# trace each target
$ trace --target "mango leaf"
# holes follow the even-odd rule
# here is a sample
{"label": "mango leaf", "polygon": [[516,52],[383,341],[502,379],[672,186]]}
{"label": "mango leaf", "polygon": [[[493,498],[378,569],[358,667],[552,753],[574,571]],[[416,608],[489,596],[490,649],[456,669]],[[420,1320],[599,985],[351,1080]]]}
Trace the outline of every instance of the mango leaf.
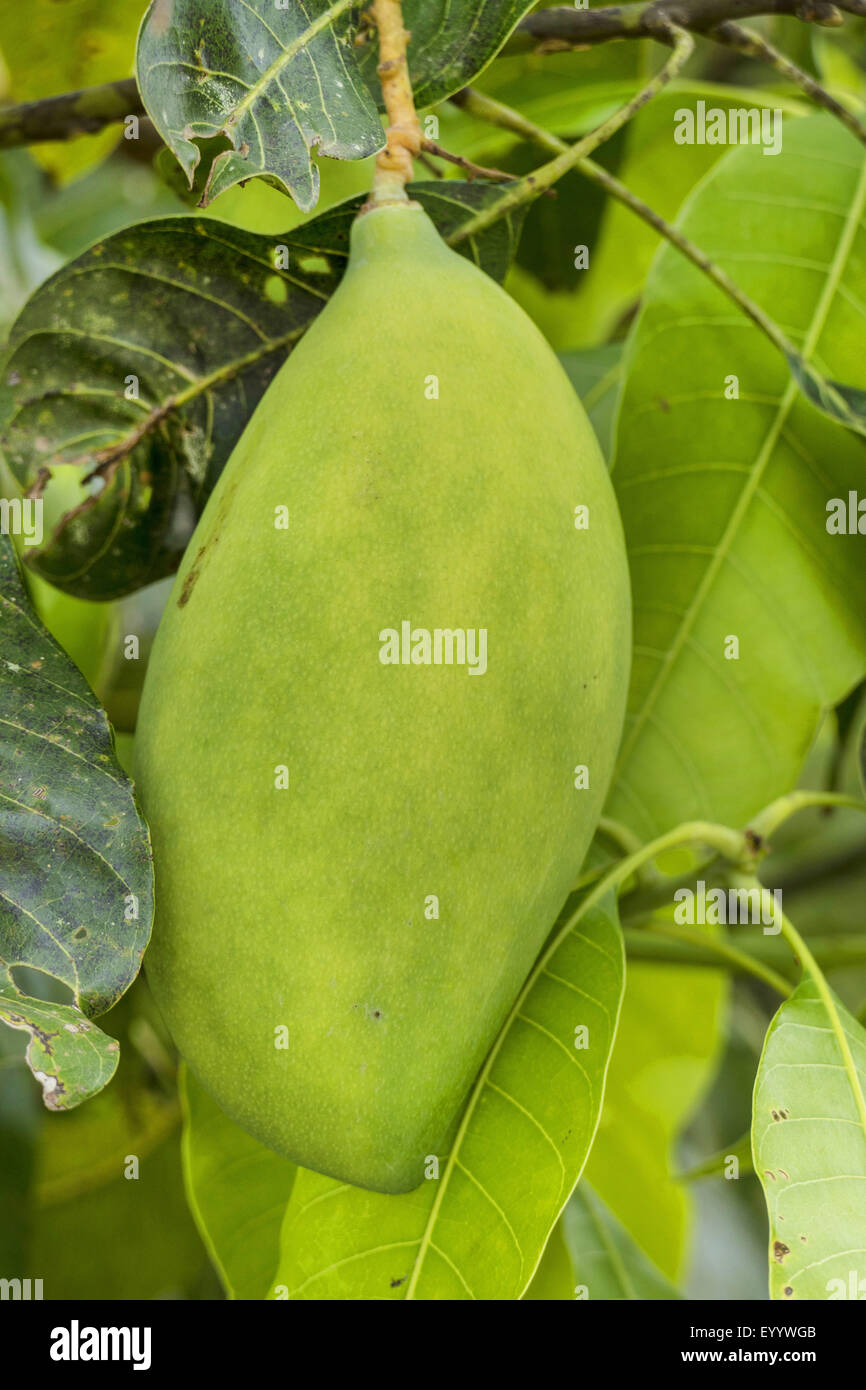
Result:
{"label": "mango leaf", "polygon": [[125,1037],[117,1081],[96,1099],[68,1116],[45,1115],[37,1151],[30,1237],[25,1270],[44,1275],[44,1298],[85,1300],[219,1297],[219,1290],[185,1200],[179,1148],[180,1110],[176,1096],[167,1096],[154,1085],[154,1077]]}
{"label": "mango leaf", "polygon": [[[863,443],[809,405],[792,381],[784,358],[696,269],[667,247],[656,261],[629,345],[613,475],[626,532],[635,602],[635,655],[627,721],[608,813],[647,838],[692,817],[742,824],[762,806],[793,787],[824,708],[839,701],[866,671],[866,575],[859,536],[828,533],[827,504],[863,485]],[[783,152],[767,160],[758,147],[742,147],[727,154],[687,203],[678,225],[779,320],[808,357],[839,379],[864,378],[862,347],[866,276],[864,149],[831,118],[814,117],[787,125]]]}
{"label": "mango leaf", "polygon": [[559,354],[560,360],[583,404],[592,423],[606,459],[610,460],[613,452],[613,433],[618,396],[622,379],[622,344],[614,343],[597,348],[570,351]]}
{"label": "mango leaf", "polygon": [[619,1028],[612,1056],[601,1121],[586,1169],[586,1179],[633,1241],[670,1280],[678,1281],[684,1272],[692,1215],[692,1196],[674,1176],[675,1142],[716,1071],[728,984],[719,971],[630,961]]}
{"label": "mango leaf", "polygon": [[755,1085],[752,1130],[754,1165],[763,1186],[770,1219],[769,1261],[771,1298],[783,1300],[864,1298],[866,1289],[866,1032],[837,999],[829,1009],[815,981],[807,977],[776,1013],[767,1034]]}
{"label": "mango leaf", "polygon": [[866,391],[837,381],[830,380],[815,369],[813,365],[795,353],[787,352],[786,356],[795,379],[809,401],[834,420],[860,435],[866,435]]}
{"label": "mango leaf", "polygon": [[647,1258],[586,1182],[581,1182],[569,1202],[562,1217],[563,1236],[572,1262],[577,1297],[594,1301],[603,1300],[644,1301],[675,1300],[681,1297],[678,1291]]}
{"label": "mango leaf", "polygon": [[[363,199],[358,196],[282,236],[258,236],[206,218],[182,217],[139,224],[99,242],[40,287],[15,323],[0,380],[0,416],[7,462],[23,489],[39,489],[54,465],[69,463],[98,474],[91,498],[64,520],[45,546],[29,551],[27,563],[57,587],[76,596],[104,600],[125,595],[174,571],[210,492],[256,404],[287,355],[339,283],[346,264],[351,224]],[[450,181],[410,186],[446,238],[496,193],[493,187]],[[503,279],[515,249],[522,218],[518,215],[459,243],[460,251],[496,278]]]}
{"label": "mango leaf", "polygon": [[[115,758],[109,724],[85,680],[35,617],[26,598],[9,538],[0,533],[0,722],[3,728],[0,755],[0,1020],[31,1035],[26,1057],[50,1109],[72,1109],[104,1086],[116,1068],[118,1044],[90,1023],[120,997],[137,974],[149,936],[152,912],[152,872],[149,836],[137,810],[132,789]],[[72,1004],[35,998],[20,988],[12,971],[28,965],[60,982],[72,993]]]}
{"label": "mango leaf", "polygon": [[[411,35],[408,51],[409,70],[416,106],[420,109],[441,101],[468,84],[483,71],[509,37],[521,18],[533,8],[533,0],[403,0],[404,25]],[[376,69],[379,47],[374,40],[360,48],[360,68],[381,104]]]}
{"label": "mango leaf", "polygon": [[272,1285],[279,1258],[280,1227],[297,1171],[295,1165],[260,1144],[226,1116],[186,1067],[181,1070],[180,1089],[185,1119],[182,1153],[188,1199],[196,1224],[229,1297],[244,1300],[264,1299]]}
{"label": "mango leaf", "polygon": [[[318,199],[319,177],[311,152],[339,159],[361,160],[384,146],[384,138],[377,110],[382,104],[377,70],[379,51],[374,28],[365,22],[358,32],[359,6],[350,0],[288,0],[278,7],[270,0],[153,0],[140,31],[137,54],[138,82],[145,108],[193,187],[199,162],[207,160],[199,204],[203,207],[228,188],[253,176],[264,176],[295,199],[299,207],[308,212]],[[408,0],[403,8],[404,22],[411,35],[409,50],[410,75],[418,108],[438,102],[468,83],[493,57],[531,5],[528,0]]]}
{"label": "mango leaf", "polygon": [[610,1049],[616,1027],[623,977],[622,951],[614,898],[610,894],[593,906],[587,900],[557,927],[522,990],[472,1089],[450,1152],[415,1192],[392,1197],[363,1191],[304,1170],[298,1172],[282,1230],[282,1251],[273,1296],[300,1299],[514,1300],[522,1297],[537,1269],[548,1237],[583,1168],[600,1112]]}
{"label": "mango leaf", "polygon": [[866,796],[866,726],[865,724],[860,736],[859,757],[859,772],[860,780],[864,796]]}
{"label": "mango leaf", "polygon": [[358,70],[351,47],[356,33],[349,13],[357,8],[347,0],[292,0],[279,8],[270,0],[246,0],[242,6],[227,0],[153,0],[140,30],[136,59],[137,77],[143,103],[158,132],[180,162],[191,188],[201,153],[196,141],[224,137],[227,148],[213,157],[202,197],[203,206],[232,185],[256,175],[267,175],[306,211],[314,207],[318,196],[318,172],[310,157],[311,149],[338,159],[361,159],[382,147],[384,138],[374,99]]}
{"label": "mango leaf", "polygon": [[[746,89],[680,78],[644,108],[627,124],[627,150],[616,172],[618,179],[662,217],[673,221],[690,192],[726,153],[726,146],[705,144],[673,145],[676,111],[695,108],[698,101],[726,112],[732,109],[779,110],[783,113],[783,150],[787,149],[797,117],[809,115],[811,107],[793,94],[752,87]],[[607,338],[637,300],[660,242],[659,233],[615,199],[607,198],[597,250],[586,273],[575,273],[578,296],[571,318],[572,330],[569,346],[582,346]],[[780,156],[761,158],[765,167],[775,163]],[[720,235],[713,244],[725,241]],[[737,279],[737,267],[730,272]]]}
{"label": "mango leaf", "polygon": [[554,1227],[535,1275],[524,1295],[525,1301],[573,1301],[575,1280],[571,1257],[563,1231],[563,1218]]}

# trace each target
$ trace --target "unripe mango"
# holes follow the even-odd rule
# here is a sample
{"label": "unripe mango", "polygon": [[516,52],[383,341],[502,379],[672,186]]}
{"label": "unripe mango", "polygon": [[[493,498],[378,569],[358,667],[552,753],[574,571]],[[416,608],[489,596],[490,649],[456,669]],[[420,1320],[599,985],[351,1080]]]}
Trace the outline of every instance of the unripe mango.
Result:
{"label": "unripe mango", "polygon": [[604,800],[621,731],[630,651],[630,599],[623,539],[612,491],[592,429],[564,373],[539,332],[501,288],[445,245],[420,207],[394,204],[368,211],[353,226],[349,267],[339,288],[272,383],[225,468],[184,559],[151,657],[137,733],[136,770],[154,841],[158,908],[147,972],[182,1055],[222,1108],[260,1141],[307,1167],[371,1189],[400,1193],[422,1181],[425,1156],[440,1153],[469,1087],[580,870]]}

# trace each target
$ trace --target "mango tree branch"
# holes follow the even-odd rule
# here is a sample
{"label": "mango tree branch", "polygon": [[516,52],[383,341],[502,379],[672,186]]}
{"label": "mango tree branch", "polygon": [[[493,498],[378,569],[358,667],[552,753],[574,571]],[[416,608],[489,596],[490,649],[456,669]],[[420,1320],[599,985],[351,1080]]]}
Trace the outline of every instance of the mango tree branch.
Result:
{"label": "mango tree branch", "polygon": [[791,15],[803,21],[836,27],[843,22],[843,12],[857,16],[866,16],[866,0],[764,0],[652,0],[648,3],[587,9],[562,6],[534,12],[521,21],[517,33],[545,43],[568,47],[581,47],[617,39],[650,38],[670,44],[670,25],[699,33],[704,33],[726,20],[739,20],[764,15]]}
{"label": "mango tree branch", "polygon": [[[546,148],[560,150],[554,159],[514,184],[493,204],[462,225],[448,240],[453,245],[480,232],[517,207],[534,199],[575,167],[580,167],[586,157],[618,131],[679,72],[694,50],[694,40],[683,29],[672,35],[674,51],[657,74],[623,106],[599,126],[572,146],[557,140],[555,144],[545,141]],[[469,100],[464,92],[461,105],[479,115],[480,108],[471,104],[478,95],[474,92]]]}
{"label": "mango tree branch", "polygon": [[796,85],[809,97],[837,118],[861,143],[866,144],[866,127],[850,112],[808,74],[760,36],[727,20],[710,31],[709,37],[736,51],[769,64],[784,77]]}
{"label": "mango tree branch", "polygon": [[[648,2],[581,10],[566,6],[537,11],[521,20],[515,39],[550,47],[580,48],[617,39],[649,38],[671,45],[673,26],[703,35],[728,22],[765,15],[790,14],[805,22],[836,26],[843,22],[844,14],[866,17],[866,0],[715,0],[652,0]],[[94,133],[131,115],[146,115],[134,78],[130,78],[0,110],[0,149]],[[398,0],[376,0],[373,16],[379,29],[383,87],[387,84],[395,101],[400,90],[411,99],[405,62],[405,37]],[[413,107],[403,103],[403,115],[396,119],[388,109],[392,125],[406,128],[405,147],[416,155],[414,129],[418,126]],[[405,159],[392,148],[392,156],[405,167]],[[817,92],[809,93],[824,105],[828,104]],[[405,138],[398,134],[396,145]]]}
{"label": "mango tree branch", "polygon": [[[502,198],[469,223],[465,223],[449,240],[453,243],[480,229],[479,222],[488,225],[502,215],[504,200],[514,205],[534,197],[539,190],[552,182],[550,171],[557,169],[555,177],[573,167],[627,207],[675,246],[734,302],[787,358],[802,361],[800,354],[778,325],[717,266],[700,248],[667,222],[602,167],[579,153],[581,145],[586,148],[585,140],[571,147],[557,137],[528,121],[516,111],[472,89],[466,89],[454,98],[455,102],[468,112],[535,143],[548,152],[560,152],[558,158],[509,188]],[[597,131],[585,139],[591,141]]]}
{"label": "mango tree branch", "polygon": [[372,14],[378,31],[379,47],[379,63],[377,68],[388,118],[385,149],[377,156],[371,204],[406,199],[405,186],[412,179],[413,159],[421,152],[422,140],[420,126],[415,108],[407,61],[407,46],[410,36],[403,27],[401,0],[374,0]]}
{"label": "mango tree branch", "polygon": [[96,133],[107,125],[120,122],[130,115],[141,116],[144,112],[135,79],[131,78],[9,108],[0,111],[0,149],[71,138],[78,135]]}

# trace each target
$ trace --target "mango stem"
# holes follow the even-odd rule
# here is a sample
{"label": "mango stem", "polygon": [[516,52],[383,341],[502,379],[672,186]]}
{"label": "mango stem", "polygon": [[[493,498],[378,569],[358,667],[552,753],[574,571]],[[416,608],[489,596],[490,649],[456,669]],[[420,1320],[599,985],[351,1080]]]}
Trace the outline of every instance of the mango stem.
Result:
{"label": "mango stem", "polygon": [[407,47],[410,37],[403,25],[401,0],[374,0],[372,10],[379,37],[379,63],[377,71],[380,80],[389,123],[386,134],[386,147],[378,154],[370,203],[375,206],[382,202],[407,201],[405,189],[413,174],[413,160],[421,151],[422,137],[408,71]]}

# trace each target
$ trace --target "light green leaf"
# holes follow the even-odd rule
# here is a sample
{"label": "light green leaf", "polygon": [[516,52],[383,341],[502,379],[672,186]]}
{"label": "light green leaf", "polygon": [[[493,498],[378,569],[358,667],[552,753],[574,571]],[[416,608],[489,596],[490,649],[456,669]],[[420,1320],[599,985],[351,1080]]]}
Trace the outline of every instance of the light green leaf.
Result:
{"label": "light green leaf", "polygon": [[769,1261],[771,1298],[783,1300],[861,1298],[866,1297],[866,1032],[835,998],[830,1008],[814,980],[808,977],[778,1010],[768,1030],[755,1085],[752,1128],[754,1165],[764,1189],[770,1220]]}
{"label": "light green leaf", "polygon": [[[282,1253],[273,1295],[304,1300],[511,1300],[520,1298],[532,1279],[550,1233],[581,1172],[595,1132],[622,989],[622,951],[614,898],[610,895],[594,907],[583,906],[558,927],[521,992],[471,1092],[449,1155],[441,1160],[438,1173],[408,1195],[384,1197],[305,1171],[299,1171],[282,1231]],[[577,1051],[578,1029],[588,1029],[588,1047]]]}
{"label": "light green leaf", "polygon": [[[146,0],[65,0],[28,0],[27,4],[0,5],[0,69],[9,80],[1,94],[5,103],[16,104],[38,100],[69,91],[76,91],[131,75],[136,35]],[[96,134],[65,141],[53,141],[33,146],[34,158],[50,171],[55,181],[67,183],[101,160],[120,140],[119,127],[112,126]],[[86,109],[87,96],[82,94],[81,106]]]}
{"label": "light green leaf", "polygon": [[297,1171],[295,1165],[260,1144],[226,1116],[185,1066],[181,1071],[180,1090],[185,1119],[182,1153],[188,1200],[199,1231],[229,1296],[240,1300],[265,1299],[278,1264],[280,1227]]}
{"label": "light green leaf", "polygon": [[586,1170],[586,1178],[636,1242],[669,1278],[677,1281],[683,1272],[692,1212],[691,1196],[674,1177],[674,1144],[716,1069],[727,986],[720,972],[630,961],[625,998],[611,1064],[601,1122]]}
{"label": "light green leaf", "polygon": [[552,1232],[535,1275],[524,1296],[525,1301],[573,1301],[575,1280],[571,1257],[563,1231],[562,1217]]}
{"label": "light green leaf", "polygon": [[[863,442],[809,406],[792,380],[785,360],[700,272],[667,247],[654,264],[642,313],[629,343],[614,472],[629,550],[635,606],[635,657],[626,726],[608,814],[648,837],[688,818],[708,818],[736,825],[793,786],[825,706],[837,703],[866,671],[866,575],[860,537],[827,533],[827,502],[863,485]],[[741,147],[725,156],[688,202],[678,225],[783,325],[807,356],[837,379],[866,381],[862,348],[866,297],[866,167],[863,147],[830,118],[815,116],[788,125],[782,154],[764,159],[759,147]]]}
{"label": "light green leaf", "polygon": [[675,1300],[681,1297],[677,1290],[647,1258],[586,1182],[581,1182],[563,1213],[561,1224],[573,1265],[578,1296],[592,1300]]}
{"label": "light green leaf", "polygon": [[622,343],[613,343],[600,347],[559,353],[560,360],[587,412],[597,435],[606,459],[610,460],[613,448],[613,432],[616,406],[622,378]]}
{"label": "light green leaf", "polygon": [[[797,116],[806,116],[811,108],[791,91],[782,93],[759,88],[739,88],[681,78],[643,108],[627,126],[628,148],[617,174],[623,183],[663,218],[673,221],[688,194],[726,153],[726,146],[705,144],[674,145],[675,112],[682,109],[694,110],[699,99],[712,109],[780,110],[784,115],[783,148],[787,147]],[[574,314],[571,344],[580,345],[606,338],[637,299],[661,240],[658,233],[621,203],[611,198],[607,201],[598,250],[585,277]],[[778,156],[760,158],[765,167],[777,162]]]}

